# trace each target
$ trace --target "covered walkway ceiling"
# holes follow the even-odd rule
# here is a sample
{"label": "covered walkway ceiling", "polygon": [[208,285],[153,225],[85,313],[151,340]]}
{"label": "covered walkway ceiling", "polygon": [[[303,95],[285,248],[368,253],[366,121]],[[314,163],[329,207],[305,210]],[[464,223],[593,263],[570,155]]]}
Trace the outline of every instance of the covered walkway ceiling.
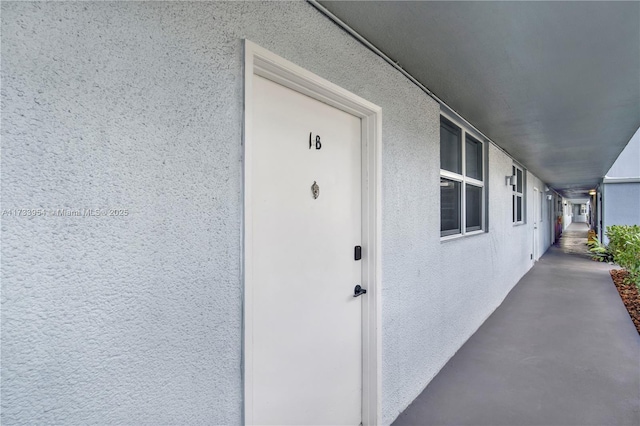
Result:
{"label": "covered walkway ceiling", "polygon": [[569,197],[581,197],[602,178],[640,125],[640,2],[383,2],[319,1],[322,5],[388,56],[472,124],[555,189]]}

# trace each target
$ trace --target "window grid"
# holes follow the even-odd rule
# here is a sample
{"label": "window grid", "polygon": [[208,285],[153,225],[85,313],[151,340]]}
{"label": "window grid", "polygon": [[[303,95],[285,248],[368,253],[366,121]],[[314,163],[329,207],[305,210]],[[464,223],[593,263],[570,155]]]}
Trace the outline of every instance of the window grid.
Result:
{"label": "window grid", "polygon": [[524,190],[525,192],[524,183],[524,170],[518,166],[514,165],[513,164],[512,169],[513,176],[516,176],[516,182],[512,187],[513,193],[512,200],[512,219],[514,224],[524,224]]}
{"label": "window grid", "polygon": [[[485,149],[485,144],[469,134],[466,130],[449,117],[442,115],[447,126],[456,128],[460,135],[459,148],[461,155],[459,166],[461,169],[461,174],[440,168],[440,177],[460,183],[459,200],[459,230],[441,231],[441,238],[445,239],[458,236],[471,235],[484,232],[485,222],[485,191],[484,189],[486,177],[486,168],[484,151]],[[480,216],[479,225],[471,229],[467,230],[467,185],[481,188],[480,205]],[[481,174],[482,180],[477,179],[467,176],[467,136],[474,142],[478,143],[480,147],[479,151],[480,161],[482,168]]]}

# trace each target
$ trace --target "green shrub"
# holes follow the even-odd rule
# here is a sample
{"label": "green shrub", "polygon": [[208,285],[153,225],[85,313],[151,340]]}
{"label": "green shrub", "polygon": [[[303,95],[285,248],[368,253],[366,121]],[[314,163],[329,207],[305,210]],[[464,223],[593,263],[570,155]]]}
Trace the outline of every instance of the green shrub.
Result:
{"label": "green shrub", "polygon": [[614,262],[614,257],[612,253],[606,245],[602,244],[598,238],[594,236],[591,241],[588,242],[589,250],[591,254],[592,259],[602,262]]}
{"label": "green shrub", "polygon": [[607,227],[606,233],[609,240],[609,249],[614,257],[614,261],[623,268],[628,271],[630,280],[640,287],[640,225],[615,225]]}

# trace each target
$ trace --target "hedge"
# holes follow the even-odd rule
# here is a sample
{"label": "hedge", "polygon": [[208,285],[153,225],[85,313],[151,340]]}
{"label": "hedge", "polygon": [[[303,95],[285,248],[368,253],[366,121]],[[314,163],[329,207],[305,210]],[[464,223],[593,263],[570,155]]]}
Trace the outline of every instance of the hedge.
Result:
{"label": "hedge", "polygon": [[630,280],[636,284],[640,288],[640,225],[614,225],[606,227],[606,234],[609,240],[608,250],[613,254],[615,262],[623,268],[628,271]]}

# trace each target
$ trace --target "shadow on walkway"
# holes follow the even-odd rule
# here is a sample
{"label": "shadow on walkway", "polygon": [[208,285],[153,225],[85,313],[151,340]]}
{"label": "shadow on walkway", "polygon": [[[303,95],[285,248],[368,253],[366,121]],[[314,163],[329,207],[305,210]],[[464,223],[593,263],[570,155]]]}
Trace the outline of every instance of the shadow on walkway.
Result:
{"label": "shadow on walkway", "polygon": [[578,250],[581,241],[586,242],[586,231],[576,224],[565,231],[563,241],[552,247],[518,283],[500,306],[454,356],[412,404],[399,416],[393,425],[511,425],[581,426],[590,425],[640,425],[640,339],[609,275],[609,265],[591,261]]}

